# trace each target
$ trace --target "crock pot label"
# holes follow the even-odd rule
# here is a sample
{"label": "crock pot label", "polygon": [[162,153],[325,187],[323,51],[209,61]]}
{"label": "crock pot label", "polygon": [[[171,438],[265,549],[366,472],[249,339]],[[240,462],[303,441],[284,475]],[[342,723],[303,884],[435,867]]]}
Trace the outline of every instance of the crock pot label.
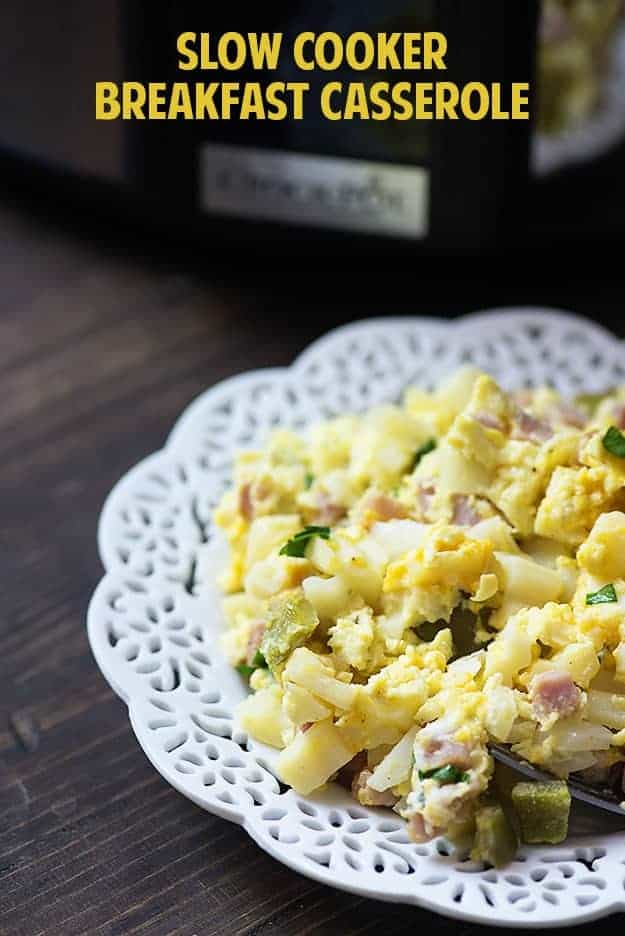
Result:
{"label": "crock pot label", "polygon": [[202,209],[208,212],[312,226],[316,226],[413,238],[424,237],[428,231],[429,171],[422,167],[382,163],[356,159],[303,154],[283,151],[211,143],[202,145],[200,156],[200,197]]}

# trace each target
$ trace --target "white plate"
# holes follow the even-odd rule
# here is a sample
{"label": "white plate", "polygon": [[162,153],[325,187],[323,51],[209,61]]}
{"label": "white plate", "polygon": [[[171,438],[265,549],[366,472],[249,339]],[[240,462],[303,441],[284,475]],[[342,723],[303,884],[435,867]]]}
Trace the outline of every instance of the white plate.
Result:
{"label": "white plate", "polygon": [[261,445],[275,426],[302,428],[313,420],[395,399],[408,384],[432,385],[466,361],[488,370],[508,388],[551,381],[564,393],[594,392],[625,380],[622,342],[588,321],[548,310],[520,309],[473,315],[450,323],[426,318],[368,320],[338,329],[313,344],[289,369],[256,371],[228,380],[200,396],[181,416],[164,449],[134,467],[115,487],[102,510],[98,541],[106,573],[93,596],[88,615],[89,641],[104,676],[126,703],[136,737],[156,769],[179,791],[205,809],[242,825],[260,846],[289,867],[334,887],[385,900],[417,904],[451,916],[498,925],[543,927],[582,922],[625,907],[625,850],[621,833],[579,837],[558,848],[524,848],[515,862],[500,872],[448,856],[444,841],[416,846],[407,840],[402,821],[390,811],[364,809],[338,788],[305,799],[279,785],[272,771],[273,752],[247,739],[233,719],[234,708],[246,692],[243,681],[225,662],[219,650],[220,612],[215,577],[221,554],[211,526],[211,512],[229,480],[233,456],[239,448]]}

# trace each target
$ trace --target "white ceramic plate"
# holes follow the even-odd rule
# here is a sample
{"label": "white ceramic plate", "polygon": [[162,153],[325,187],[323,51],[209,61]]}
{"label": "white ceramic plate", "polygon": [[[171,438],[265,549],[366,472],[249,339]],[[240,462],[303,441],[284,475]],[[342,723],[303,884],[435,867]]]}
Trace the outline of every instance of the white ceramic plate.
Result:
{"label": "white ceramic plate", "polygon": [[540,927],[582,922],[625,907],[625,851],[622,833],[580,835],[560,847],[523,848],[516,861],[500,872],[452,858],[443,840],[420,846],[409,843],[401,820],[390,811],[362,808],[339,788],[305,799],[280,785],[274,774],[274,753],[245,737],[232,716],[247,687],[226,663],[219,650],[220,598],[214,582],[222,551],[212,532],[211,513],[228,482],[234,453],[242,447],[260,446],[275,426],[303,428],[311,421],[397,399],[407,384],[430,386],[467,361],[488,370],[507,388],[551,382],[566,394],[597,391],[625,380],[625,355],[621,342],[590,322],[544,309],[498,310],[447,322],[425,318],[370,320],[341,328],[316,342],[288,369],[256,371],[228,380],[203,394],[182,415],[163,450],[147,458],[125,476],[109,495],[101,516],[98,541],[106,573],[93,596],[88,615],[89,640],[104,677],[127,704],[134,732],[152,764],[175,788],[202,807],[244,827],[259,845],[280,861],[307,876],[345,890],[385,900],[417,904],[448,915],[491,924]]}

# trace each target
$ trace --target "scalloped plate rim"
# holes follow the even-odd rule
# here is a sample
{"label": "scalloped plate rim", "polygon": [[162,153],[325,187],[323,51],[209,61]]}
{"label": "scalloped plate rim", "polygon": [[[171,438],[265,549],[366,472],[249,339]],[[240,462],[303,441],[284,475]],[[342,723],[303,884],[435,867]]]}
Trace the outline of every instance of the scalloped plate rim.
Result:
{"label": "scalloped plate rim", "polygon": [[452,318],[409,316],[379,317],[359,320],[336,327],[317,338],[304,349],[289,366],[260,368],[226,378],[201,393],[185,407],[169,434],[163,447],[137,462],[116,482],[103,503],[98,522],[98,550],[105,572],[93,592],[87,611],[87,629],[91,650],[102,675],[115,693],[127,707],[129,720],[138,743],[148,760],[161,776],[177,791],[200,807],[240,825],[263,850],[284,865],[308,878],[343,891],[388,902],[420,907],[441,916],[493,926],[533,929],[544,927],[556,928],[589,922],[625,910],[625,898],[595,907],[589,906],[556,918],[489,918],[466,907],[443,907],[421,890],[408,897],[387,892],[378,892],[356,882],[343,883],[311,864],[304,870],[297,860],[278,848],[272,841],[257,834],[255,825],[246,813],[235,808],[221,810],[216,806],[209,807],[182,787],[182,782],[168,764],[156,762],[142,740],[141,729],[135,722],[132,700],[115,682],[100,655],[95,637],[93,615],[96,601],[106,584],[109,571],[103,534],[106,518],[120,488],[128,484],[149,464],[173,454],[176,443],[197,410],[212,398],[246,382],[265,377],[283,379],[289,372],[304,367],[314,351],[340,337],[364,328],[402,325],[409,326],[422,325],[443,333],[481,324],[486,325],[505,316],[511,325],[549,319],[564,324],[578,324],[593,331],[600,341],[620,341],[605,327],[584,317],[556,308],[525,305],[496,307]]}

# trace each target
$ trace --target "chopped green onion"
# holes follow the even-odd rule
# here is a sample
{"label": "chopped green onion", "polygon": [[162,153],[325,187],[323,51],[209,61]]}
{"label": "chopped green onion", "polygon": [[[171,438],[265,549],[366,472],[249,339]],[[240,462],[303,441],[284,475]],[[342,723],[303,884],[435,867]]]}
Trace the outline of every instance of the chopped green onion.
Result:
{"label": "chopped green onion", "polygon": [[253,668],[267,668],[268,666],[264,656],[260,650],[257,650],[253,658],[252,663]]}
{"label": "chopped green onion", "polygon": [[436,439],[431,438],[422,445],[415,453],[411,466],[411,470],[414,470],[420,462],[424,456],[434,450],[437,446]]}
{"label": "chopped green onion", "polygon": [[326,526],[307,526],[296,534],[280,549],[279,554],[294,557],[304,558],[305,551],[309,541],[316,535],[327,540],[330,536],[330,528]]}
{"label": "chopped green onion", "polygon": [[467,782],[469,779],[469,773],[460,770],[452,764],[448,764],[441,767],[423,771],[419,770],[419,779],[433,779],[442,785],[449,784],[453,784],[461,782]]}
{"label": "chopped green onion", "polygon": [[236,665],[236,670],[244,677],[248,678],[258,669],[267,669],[268,665],[263,654],[260,650],[257,650],[252,660],[251,664],[243,663]]}
{"label": "chopped green onion", "polygon": [[611,425],[606,432],[602,439],[603,447],[610,453],[620,458],[625,458],[625,437],[619,429]]}
{"label": "chopped green onion", "polygon": [[306,490],[310,489],[316,477],[310,472],[306,472],[304,479],[304,486]]}
{"label": "chopped green onion", "polygon": [[248,665],[244,663],[240,663],[235,667],[238,672],[244,677],[249,678],[257,667]]}
{"label": "chopped green onion", "polygon": [[617,594],[614,585],[610,583],[604,586],[596,592],[587,593],[586,598],[586,605],[594,605],[608,603],[614,603],[618,601]]}

